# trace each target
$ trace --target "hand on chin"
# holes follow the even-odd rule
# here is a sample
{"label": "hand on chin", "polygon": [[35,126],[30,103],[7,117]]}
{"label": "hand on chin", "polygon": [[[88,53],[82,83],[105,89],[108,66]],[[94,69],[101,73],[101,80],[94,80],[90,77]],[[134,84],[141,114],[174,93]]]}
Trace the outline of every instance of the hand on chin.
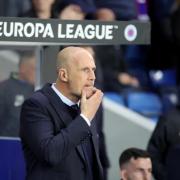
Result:
{"label": "hand on chin", "polygon": [[87,86],[83,88],[83,92],[84,90],[86,93],[86,98],[88,99],[96,92],[96,88],[93,86]]}

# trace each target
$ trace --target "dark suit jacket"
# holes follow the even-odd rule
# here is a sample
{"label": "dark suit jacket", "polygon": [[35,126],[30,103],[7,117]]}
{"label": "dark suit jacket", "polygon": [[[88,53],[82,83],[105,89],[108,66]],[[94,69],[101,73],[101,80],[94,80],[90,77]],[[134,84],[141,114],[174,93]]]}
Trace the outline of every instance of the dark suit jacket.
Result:
{"label": "dark suit jacket", "polygon": [[[180,129],[180,107],[171,110],[165,114],[161,116],[153,132],[148,144],[148,148],[147,149],[150,154],[152,159],[153,169],[153,174],[156,180],[173,180],[172,175],[171,178],[167,178],[167,172],[171,169],[167,170],[165,169],[169,167],[167,160],[168,159],[170,159],[170,155],[172,157],[171,153],[174,148],[178,145],[180,144],[180,135],[179,137]],[[178,163],[178,157],[176,160],[177,160]],[[174,171],[175,173],[175,168]]]}
{"label": "dark suit jacket", "polygon": [[102,180],[102,167],[99,158],[98,135],[96,131],[95,123],[96,119],[93,120],[90,128],[81,116],[78,115],[75,119],[72,119],[67,109],[67,105],[64,104],[52,89],[49,84],[44,87],[44,88],[34,93],[32,97],[25,101],[22,108],[21,117],[20,136],[22,141],[27,167],[27,180],[84,180],[88,179],[87,176],[87,162],[86,162],[82,151],[81,144],[89,135],[91,133],[95,153],[96,171],[97,172],[96,177],[97,180]]}

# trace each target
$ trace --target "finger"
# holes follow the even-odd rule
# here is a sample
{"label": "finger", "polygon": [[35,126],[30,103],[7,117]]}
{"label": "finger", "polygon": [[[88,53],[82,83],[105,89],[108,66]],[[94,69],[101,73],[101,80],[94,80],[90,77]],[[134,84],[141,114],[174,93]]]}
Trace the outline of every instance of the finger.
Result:
{"label": "finger", "polygon": [[94,94],[98,89],[95,87],[94,86],[92,91],[93,91]]}
{"label": "finger", "polygon": [[83,88],[81,98],[81,102],[85,102],[86,100],[86,90],[84,89]]}
{"label": "finger", "polygon": [[102,99],[104,94],[103,93],[101,90],[97,90],[96,95],[98,97],[101,99]]}

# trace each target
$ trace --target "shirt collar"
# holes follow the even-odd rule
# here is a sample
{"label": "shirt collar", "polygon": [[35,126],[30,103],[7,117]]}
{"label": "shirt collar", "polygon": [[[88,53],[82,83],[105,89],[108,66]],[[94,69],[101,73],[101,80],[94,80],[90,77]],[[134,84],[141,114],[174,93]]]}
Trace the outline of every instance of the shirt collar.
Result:
{"label": "shirt collar", "polygon": [[[63,102],[64,103],[69,106],[75,105],[77,103],[75,103],[66,97],[55,87],[55,83],[54,82],[51,86],[51,87],[54,91],[59,97]],[[79,105],[79,101],[77,104]]]}

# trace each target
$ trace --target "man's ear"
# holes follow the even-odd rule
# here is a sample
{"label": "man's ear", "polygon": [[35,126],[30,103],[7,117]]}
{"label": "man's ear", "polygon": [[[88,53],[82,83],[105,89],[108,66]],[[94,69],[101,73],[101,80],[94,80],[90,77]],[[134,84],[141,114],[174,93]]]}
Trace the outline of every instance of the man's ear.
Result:
{"label": "man's ear", "polygon": [[66,69],[62,68],[60,70],[59,68],[58,75],[59,79],[64,82],[67,82],[68,80],[68,74]]}
{"label": "man's ear", "polygon": [[123,168],[120,172],[121,178],[122,180],[127,179],[127,171],[124,169]]}

